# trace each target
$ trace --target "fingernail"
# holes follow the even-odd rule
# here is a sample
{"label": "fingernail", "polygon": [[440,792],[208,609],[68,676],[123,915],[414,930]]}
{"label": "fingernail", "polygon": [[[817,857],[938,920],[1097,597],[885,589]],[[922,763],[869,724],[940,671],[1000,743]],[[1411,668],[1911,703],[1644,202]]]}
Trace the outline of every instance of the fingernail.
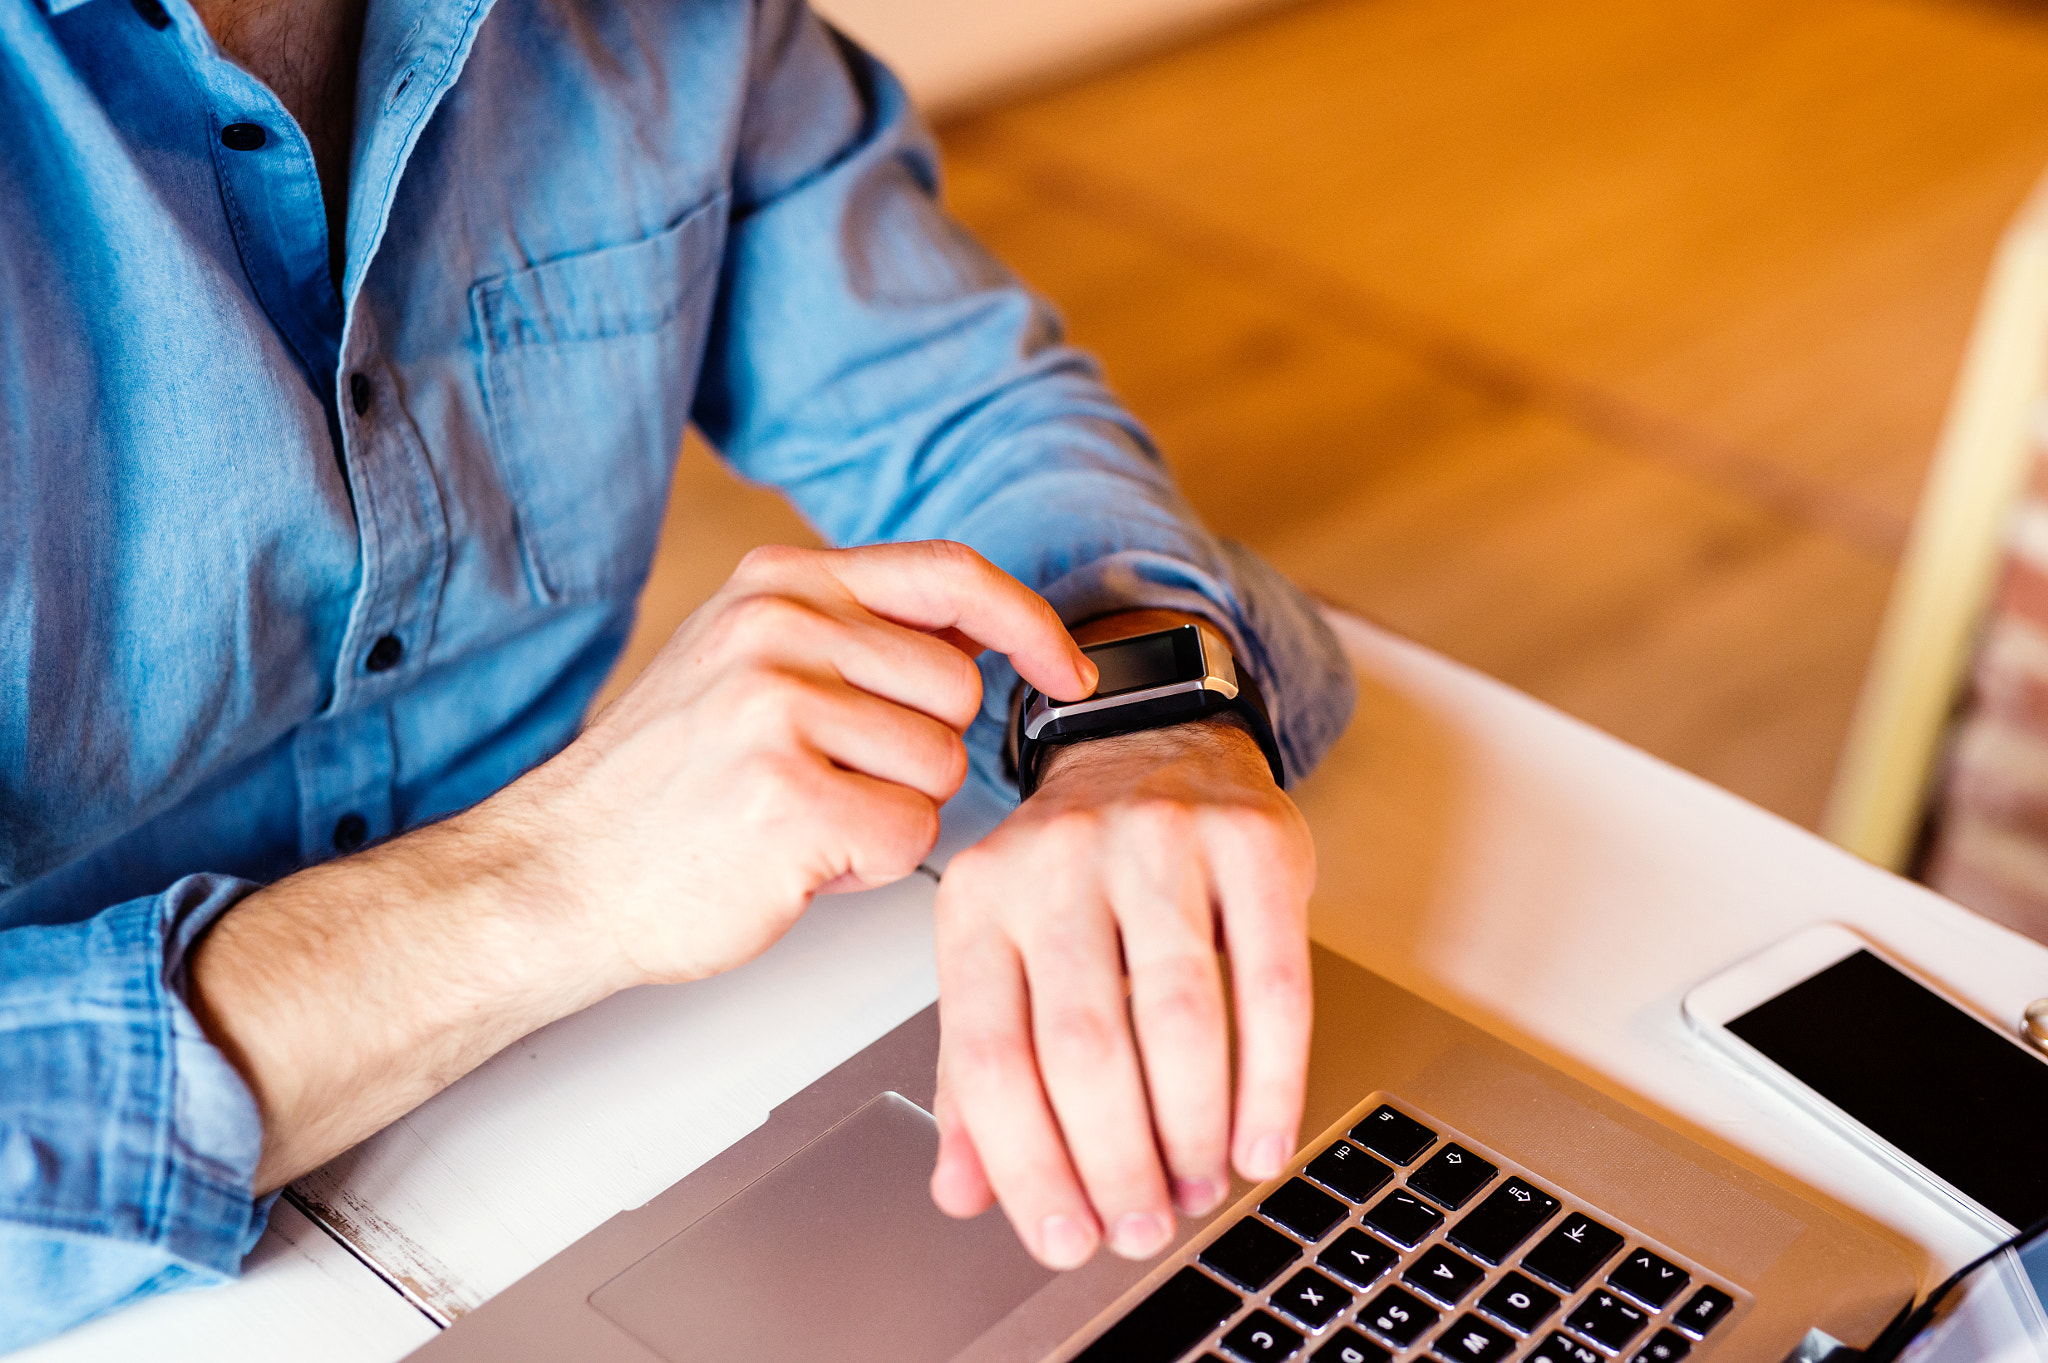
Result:
{"label": "fingernail", "polygon": [[1100,680],[1100,668],[1084,655],[1081,677],[1088,692],[1092,694]]}
{"label": "fingernail", "polygon": [[1205,1178],[1177,1180],[1174,1186],[1175,1202],[1182,1213],[1191,1216],[1205,1215],[1221,1201],[1225,1188],[1219,1181]]}
{"label": "fingernail", "polygon": [[1053,1214],[1045,1218],[1041,1225],[1041,1247],[1046,1260],[1052,1267],[1060,1269],[1074,1268],[1086,1261],[1093,1251],[1093,1238],[1087,1228],[1074,1218],[1063,1214]]}
{"label": "fingernail", "polygon": [[1130,1259],[1146,1259],[1159,1251],[1171,1238],[1172,1226],[1168,1219],[1156,1213],[1131,1213],[1117,1220],[1111,1239],[1111,1247],[1118,1255]]}
{"label": "fingernail", "polygon": [[1254,1179],[1262,1180],[1274,1177],[1280,1172],[1287,1152],[1285,1143],[1279,1135],[1269,1135],[1258,1140],[1253,1146],[1247,1159],[1246,1175]]}

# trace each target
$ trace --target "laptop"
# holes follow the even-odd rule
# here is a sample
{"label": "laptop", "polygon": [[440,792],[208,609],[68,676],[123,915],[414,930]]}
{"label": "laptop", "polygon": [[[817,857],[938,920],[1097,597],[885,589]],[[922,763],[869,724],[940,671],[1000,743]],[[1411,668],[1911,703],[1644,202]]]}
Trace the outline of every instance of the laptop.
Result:
{"label": "laptop", "polygon": [[778,1107],[762,1126],[640,1208],[616,1215],[412,1354],[419,1363],[602,1360],[606,1363],[1339,1363],[1663,1363],[1683,1359],[1813,1362],[1896,1329],[1916,1300],[1911,1248],[1887,1232],[1806,1200],[1319,946],[1313,950],[1316,1004],[1303,1148],[1280,1178],[1237,1187],[1213,1216],[1183,1221],[1173,1246],[1146,1264],[1101,1254],[1077,1271],[1053,1275],[1026,1256],[1000,1211],[957,1223],[932,1207],[927,1184],[938,1142],[931,1112],[938,1038],[936,1007],[917,1014]]}

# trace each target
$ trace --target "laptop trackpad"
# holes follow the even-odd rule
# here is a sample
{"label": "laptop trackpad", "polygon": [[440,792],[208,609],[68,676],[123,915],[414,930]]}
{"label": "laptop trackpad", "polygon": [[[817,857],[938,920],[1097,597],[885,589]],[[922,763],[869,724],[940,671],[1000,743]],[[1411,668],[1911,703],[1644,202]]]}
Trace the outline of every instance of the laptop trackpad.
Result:
{"label": "laptop trackpad", "polygon": [[591,1305],[671,1363],[818,1363],[945,1363],[1053,1277],[1028,1257],[999,1209],[965,1223],[948,1218],[931,1203],[928,1183],[938,1144],[934,1119],[903,1097],[889,1091],[878,1096],[592,1294]]}

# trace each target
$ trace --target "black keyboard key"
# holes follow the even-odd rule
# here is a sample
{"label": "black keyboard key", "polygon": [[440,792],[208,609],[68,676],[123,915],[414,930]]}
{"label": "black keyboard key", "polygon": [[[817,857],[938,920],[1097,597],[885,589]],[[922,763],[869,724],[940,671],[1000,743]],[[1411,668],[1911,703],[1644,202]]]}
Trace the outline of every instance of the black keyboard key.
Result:
{"label": "black keyboard key", "polygon": [[1556,1199],[1518,1178],[1510,1178],[1450,1231],[1450,1241],[1490,1264],[1499,1264],[1555,1213],[1560,1204]]}
{"label": "black keyboard key", "polygon": [[1340,1140],[1309,1163],[1304,1173],[1354,1203],[1365,1202],[1392,1178],[1392,1169],[1357,1146]]}
{"label": "black keyboard key", "polygon": [[1558,1332],[1553,1332],[1528,1358],[1526,1363],[1605,1363],[1602,1356],[1592,1348]]}
{"label": "black keyboard key", "polygon": [[1532,1333],[1560,1304],[1560,1296],[1519,1273],[1509,1272],[1480,1301],[1479,1308],[1522,1334]]}
{"label": "black keyboard key", "polygon": [[1566,1320],[1567,1327],[1612,1350],[1620,1350],[1643,1328],[1647,1318],[1643,1312],[1622,1300],[1618,1295],[1604,1291],[1595,1291],[1586,1298]]}
{"label": "black keyboard key", "polygon": [[1685,1358],[1692,1348],[1692,1342],[1683,1335],[1671,1329],[1661,1329],[1631,1358],[1631,1363],[1676,1363]]}
{"label": "black keyboard key", "polygon": [[1323,1268],[1354,1287],[1362,1289],[1368,1287],[1392,1267],[1398,1260],[1397,1253],[1378,1240],[1356,1229],[1348,1229],[1319,1254],[1316,1262]]}
{"label": "black keyboard key", "polygon": [[1455,1305],[1485,1277],[1485,1269],[1441,1245],[1436,1245],[1418,1258],[1403,1275],[1405,1281],[1445,1306]]}
{"label": "black keyboard key", "polygon": [[1673,1321],[1681,1329],[1697,1337],[1702,1337],[1725,1317],[1733,1309],[1734,1301],[1730,1295],[1712,1286],[1702,1286],[1684,1308],[1674,1313]]}
{"label": "black keyboard key", "polygon": [[1454,1363],[1496,1363],[1512,1352],[1515,1342],[1509,1335],[1475,1316],[1469,1314],[1462,1317],[1436,1340],[1433,1347],[1437,1355]]}
{"label": "black keyboard key", "polygon": [[1495,1177],[1498,1171],[1496,1166],[1454,1143],[1448,1143],[1407,1179],[1409,1188],[1452,1210],[1460,1207]]}
{"label": "black keyboard key", "polygon": [[1312,1269],[1302,1269],[1271,1295],[1270,1304],[1312,1331],[1320,1329],[1350,1305],[1353,1295],[1324,1275]]}
{"label": "black keyboard key", "polygon": [[1278,1363],[1293,1356],[1302,1344],[1302,1336],[1267,1312],[1255,1310],[1223,1337],[1221,1343],[1227,1352],[1246,1363]]}
{"label": "black keyboard key", "polygon": [[1581,1214],[1572,1213],[1524,1257],[1521,1267],[1568,1292],[1575,1291],[1622,1246],[1623,1239],[1621,1235]]}
{"label": "black keyboard key", "polygon": [[1300,1178],[1294,1178],[1275,1191],[1259,1204],[1258,1211],[1267,1218],[1294,1232],[1310,1243],[1316,1243],[1346,1215],[1346,1209],[1343,1203]]}
{"label": "black keyboard key", "polygon": [[1199,1262],[1252,1292],[1261,1289],[1301,1254],[1300,1246],[1278,1231],[1251,1217],[1246,1217],[1208,1246],[1199,1256]]}
{"label": "black keyboard key", "polygon": [[1443,1222],[1443,1215],[1427,1204],[1403,1191],[1395,1191],[1364,1215],[1364,1222],[1405,1248],[1411,1248],[1425,1239]]}
{"label": "black keyboard key", "polygon": [[1639,1247],[1629,1253],[1609,1276],[1608,1283],[1654,1311],[1659,1310],[1680,1293],[1689,1283],[1690,1275],[1647,1249]]}
{"label": "black keyboard key", "polygon": [[1406,1347],[1440,1320],[1440,1313],[1400,1287],[1390,1287],[1377,1296],[1357,1317],[1358,1323],[1398,1346]]}
{"label": "black keyboard key", "polygon": [[1347,1327],[1336,1332],[1327,1344],[1314,1355],[1311,1363],[1391,1363],[1393,1356],[1387,1349]]}
{"label": "black keyboard key", "polygon": [[1075,1358],[1074,1363],[1173,1363],[1239,1307],[1239,1296],[1191,1267],[1184,1267]]}
{"label": "black keyboard key", "polygon": [[1436,1132],[1383,1104],[1350,1131],[1351,1138],[1397,1165],[1408,1165],[1436,1139]]}

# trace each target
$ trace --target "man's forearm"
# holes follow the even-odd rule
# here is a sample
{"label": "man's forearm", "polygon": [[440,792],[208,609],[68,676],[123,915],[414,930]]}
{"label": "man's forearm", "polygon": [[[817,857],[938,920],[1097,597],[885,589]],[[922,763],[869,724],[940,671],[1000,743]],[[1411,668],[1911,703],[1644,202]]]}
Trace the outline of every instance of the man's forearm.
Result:
{"label": "man's forearm", "polygon": [[500,799],[346,859],[304,871],[252,895],[223,917],[198,947],[191,964],[191,1004],[204,1029],[246,1078],[257,1103],[266,1136],[256,1181],[259,1193],[281,1186],[388,1124],[518,1037],[597,1001],[629,981],[602,943],[578,924],[572,897],[551,883],[523,821]]}
{"label": "man's forearm", "polygon": [[203,1028],[248,1080],[265,1128],[257,1186],[272,1189],[371,1134],[520,1036],[636,983],[704,978],[751,960],[783,934],[820,890],[879,886],[911,873],[937,839],[938,809],[966,776],[962,735],[980,705],[978,672],[952,637],[1003,651],[1034,684],[1068,700],[1087,694],[1096,677],[1048,605],[964,546],[914,543],[836,552],[756,549],[720,592],[688,619],[634,684],[563,752],[471,811],[254,893],[218,921],[191,958],[192,1004]]}

